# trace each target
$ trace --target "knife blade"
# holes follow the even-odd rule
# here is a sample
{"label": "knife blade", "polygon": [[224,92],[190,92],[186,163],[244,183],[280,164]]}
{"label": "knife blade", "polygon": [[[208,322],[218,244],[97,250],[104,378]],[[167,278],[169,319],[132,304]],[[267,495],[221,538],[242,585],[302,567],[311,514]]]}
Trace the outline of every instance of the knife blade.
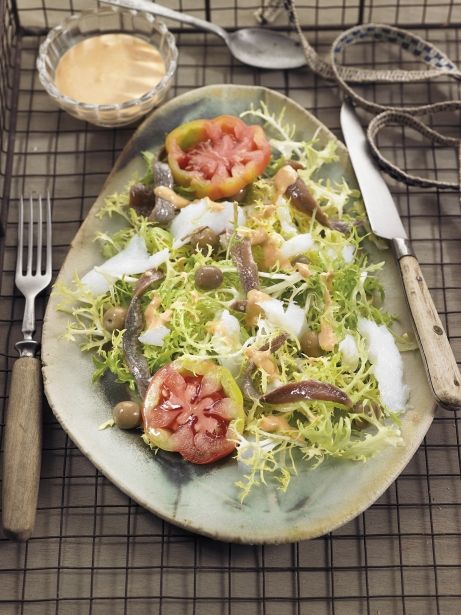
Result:
{"label": "knife blade", "polygon": [[346,102],[342,105],[340,119],[342,131],[364,202],[371,228],[376,235],[390,241],[399,264],[401,276],[427,375],[435,398],[441,406],[451,409],[461,408],[461,377],[456,360],[416,258],[391,193],[370,153],[366,135],[352,106]]}

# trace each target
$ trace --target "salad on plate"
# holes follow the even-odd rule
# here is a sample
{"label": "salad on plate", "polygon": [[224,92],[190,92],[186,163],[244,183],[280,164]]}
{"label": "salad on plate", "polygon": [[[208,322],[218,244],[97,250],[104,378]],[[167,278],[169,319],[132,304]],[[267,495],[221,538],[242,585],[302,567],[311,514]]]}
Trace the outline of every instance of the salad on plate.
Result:
{"label": "salad on plate", "polygon": [[378,275],[383,264],[370,257],[370,246],[385,247],[370,232],[360,195],[344,181],[328,180],[328,165],[338,159],[334,140],[321,147],[315,135],[307,143],[296,139],[295,129],[262,104],[238,116],[226,115],[184,123],[167,134],[161,150],[144,152],[145,176],[133,178],[125,191],[108,196],[98,216],[121,216],[127,224],[114,234],[98,233],[103,262],[59,289],[62,299],[60,308],[71,315],[65,337],[80,344],[82,351],[93,353],[95,382],[109,372],[127,388],[126,400],[117,404],[104,426],[140,430],[145,444],[195,464],[212,464],[231,457],[241,470],[237,485],[243,499],[253,487],[272,479],[285,491],[299,464],[318,464],[328,457],[364,461],[386,447],[402,444],[398,416],[406,407],[408,397],[400,351],[414,347],[408,337],[393,333],[394,317],[383,308],[384,291]]}

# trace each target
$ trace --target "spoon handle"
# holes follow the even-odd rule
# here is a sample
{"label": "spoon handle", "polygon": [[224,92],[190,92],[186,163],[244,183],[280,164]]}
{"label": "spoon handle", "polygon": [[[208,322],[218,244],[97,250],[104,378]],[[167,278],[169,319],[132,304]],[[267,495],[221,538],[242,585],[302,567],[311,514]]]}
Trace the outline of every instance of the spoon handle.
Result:
{"label": "spoon handle", "polygon": [[224,29],[219,26],[202,19],[170,9],[156,3],[152,3],[147,0],[100,0],[105,4],[142,11],[190,25],[213,33],[222,38],[227,44],[228,34]]}

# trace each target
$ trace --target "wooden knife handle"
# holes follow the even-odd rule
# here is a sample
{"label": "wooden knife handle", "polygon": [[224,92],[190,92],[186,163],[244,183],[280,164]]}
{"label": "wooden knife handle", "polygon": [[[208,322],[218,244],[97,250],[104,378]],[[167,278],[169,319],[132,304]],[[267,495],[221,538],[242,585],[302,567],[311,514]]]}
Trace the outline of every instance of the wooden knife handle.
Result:
{"label": "wooden knife handle", "polygon": [[414,322],[429,381],[436,399],[441,406],[451,409],[457,409],[461,407],[461,378],[458,366],[449,342],[423,276],[417,259],[412,255],[407,255],[400,258],[399,263],[402,277],[410,309]]}
{"label": "wooden knife handle", "polygon": [[4,532],[7,537],[22,541],[28,540],[32,533],[35,521],[40,475],[42,440],[42,381],[40,360],[33,357],[22,357],[17,359],[13,366],[9,400],[5,423],[4,454],[3,460],[2,517]]}

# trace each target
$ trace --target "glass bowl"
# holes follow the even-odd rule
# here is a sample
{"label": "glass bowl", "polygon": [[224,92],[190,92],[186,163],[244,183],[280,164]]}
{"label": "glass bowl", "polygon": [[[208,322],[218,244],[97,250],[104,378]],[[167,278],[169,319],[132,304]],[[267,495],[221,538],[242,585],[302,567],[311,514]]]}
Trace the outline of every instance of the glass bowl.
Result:
{"label": "glass bowl", "polygon": [[[47,92],[57,103],[63,109],[73,116],[96,125],[106,127],[122,126],[132,123],[147,113],[164,99],[173,81],[177,66],[177,58],[178,54],[174,36],[168,30],[165,24],[152,15],[141,11],[116,9],[112,7],[105,7],[70,16],[50,32],[40,47],[37,62],[37,67],[40,81]],[[142,39],[156,47],[165,63],[165,75],[155,86],[141,96],[116,104],[100,104],[84,103],[62,94],[55,85],[55,77],[56,69],[63,54],[76,44],[91,37],[117,33],[130,34]]]}

